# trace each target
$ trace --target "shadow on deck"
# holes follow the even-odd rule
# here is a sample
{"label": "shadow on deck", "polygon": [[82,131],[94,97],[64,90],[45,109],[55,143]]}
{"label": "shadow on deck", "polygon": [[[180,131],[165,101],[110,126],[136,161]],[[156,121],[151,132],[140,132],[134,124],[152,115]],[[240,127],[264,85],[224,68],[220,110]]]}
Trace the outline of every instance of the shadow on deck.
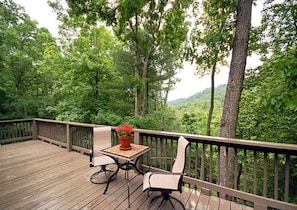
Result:
{"label": "shadow on deck", "polygon": [[[127,190],[127,183],[124,177],[124,173],[121,169],[116,179],[112,182],[106,195],[102,194],[106,185],[98,185],[92,184],[89,180],[90,175],[98,169],[89,168],[89,157],[76,152],[68,152],[64,149],[41,141],[32,141],[23,142],[0,146],[0,209],[121,209],[128,209]],[[252,209],[252,208],[214,197],[204,195],[197,191],[184,188],[182,194],[178,193],[174,193],[185,205],[187,209]],[[130,171],[130,177],[131,209],[146,209],[149,201],[153,195],[148,196],[146,192],[142,192],[142,176],[134,173]]]}

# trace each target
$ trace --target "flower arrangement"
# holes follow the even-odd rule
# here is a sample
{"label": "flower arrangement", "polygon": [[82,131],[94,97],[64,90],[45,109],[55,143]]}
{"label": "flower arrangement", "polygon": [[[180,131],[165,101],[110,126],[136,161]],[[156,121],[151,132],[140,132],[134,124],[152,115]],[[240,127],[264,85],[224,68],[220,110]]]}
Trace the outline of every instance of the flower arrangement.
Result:
{"label": "flower arrangement", "polygon": [[127,136],[131,136],[134,131],[134,129],[130,126],[127,124],[122,124],[124,125],[119,125],[116,129],[116,131],[119,137],[120,136],[124,137]]}

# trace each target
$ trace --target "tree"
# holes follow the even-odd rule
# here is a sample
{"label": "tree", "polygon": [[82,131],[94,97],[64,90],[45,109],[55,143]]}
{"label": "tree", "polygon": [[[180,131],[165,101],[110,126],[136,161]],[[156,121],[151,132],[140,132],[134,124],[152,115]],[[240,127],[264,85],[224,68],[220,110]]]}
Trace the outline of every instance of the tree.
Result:
{"label": "tree", "polygon": [[214,106],[214,97],[215,79],[215,75],[217,71],[217,66],[226,64],[226,60],[225,60],[228,56],[233,38],[234,30],[234,19],[235,8],[234,1],[229,1],[214,0],[210,1],[203,1],[203,8],[204,14],[196,18],[195,27],[191,34],[189,51],[188,56],[192,62],[195,61],[197,68],[197,74],[204,76],[207,74],[211,74],[211,89],[210,104],[207,124],[206,133],[209,136],[211,133],[211,123],[213,114]]}
{"label": "tree", "polygon": [[[171,83],[175,81],[171,77],[175,75],[166,69],[166,65],[172,68],[176,68],[181,59],[181,47],[183,42],[186,38],[187,30],[187,25],[185,24],[185,9],[190,6],[191,0],[163,1],[164,0],[156,1],[145,0],[137,1],[132,0],[120,1],[84,1],[68,0],[69,11],[68,14],[72,17],[77,17],[82,15],[86,15],[86,20],[94,24],[97,21],[105,21],[107,25],[112,26],[116,35],[125,43],[126,48],[133,52],[134,56],[134,61],[133,78],[132,82],[135,99],[134,107],[135,115],[145,116],[152,109],[148,108],[150,100],[154,101],[154,97],[160,94],[155,94],[150,88],[161,85],[164,81]],[[156,59],[161,54],[170,55],[172,59]],[[158,74],[160,69],[154,69],[156,62],[163,72],[165,69],[166,77],[162,74]],[[51,4],[56,8],[60,8],[58,0]],[[170,87],[170,84],[166,88]]]}
{"label": "tree", "polygon": [[240,107],[240,111],[237,134],[240,138],[283,143],[289,143],[296,144],[297,142],[296,136],[297,130],[297,100],[295,96],[297,95],[297,86],[296,82],[297,78],[297,73],[295,68],[297,64],[296,53],[296,46],[283,51],[279,52],[272,55],[271,58],[265,60],[262,66],[254,70],[249,70],[248,75],[245,81],[242,99]]}
{"label": "tree", "polygon": [[[1,46],[0,53],[0,60],[1,76],[0,80],[2,87],[2,93],[7,100],[0,106],[3,106],[2,110],[6,110],[7,114],[4,118],[18,118],[35,116],[39,116],[40,107],[47,103],[45,99],[48,94],[47,90],[51,85],[51,78],[43,79],[46,75],[39,71],[38,70],[40,63],[42,62],[46,45],[55,45],[55,40],[45,28],[38,28],[36,22],[31,20],[28,15],[24,13],[24,9],[10,0],[5,0],[0,6],[2,14],[0,21],[0,25],[1,37],[0,42]],[[43,81],[48,81],[44,83]]]}
{"label": "tree", "polygon": [[[220,137],[235,138],[236,134],[236,128],[238,116],[240,99],[243,85],[246,62],[251,24],[251,20],[252,0],[239,0],[237,7],[236,20],[235,37],[233,43],[233,48],[229,75],[225,98],[221,122],[220,129]],[[234,150],[230,148],[221,147],[220,156],[221,163],[220,164],[220,175],[219,179],[221,185],[228,187],[232,187],[233,183],[234,169]]]}
{"label": "tree", "polygon": [[[297,70],[296,72],[297,60],[296,42],[297,24],[296,1],[287,0],[287,1],[271,1],[265,1],[262,13],[262,21],[260,27],[257,28],[259,35],[257,45],[261,53],[261,57],[263,64],[259,67],[255,69],[250,69],[245,80],[240,107],[239,120],[237,128],[237,134],[239,138],[282,143],[286,143],[297,144],[296,136],[297,130],[297,103],[296,99],[297,91]],[[289,188],[289,201],[296,202],[296,187]],[[290,172],[290,182],[296,183],[296,169]],[[296,165],[297,159],[293,157],[290,161],[290,165]],[[273,181],[268,180],[267,186],[273,189]],[[284,162],[280,161],[279,168],[285,168]],[[280,181],[285,179],[281,173],[279,179]],[[261,174],[261,171],[256,172]]]}
{"label": "tree", "polygon": [[[68,39],[68,37],[63,37],[69,41],[64,45],[63,52],[64,56],[60,61],[60,65],[58,73],[60,77],[60,81],[56,83],[56,87],[53,93],[57,102],[51,109],[56,113],[56,118],[60,120],[64,120],[86,122],[92,122],[96,117],[97,113],[102,112],[107,114],[112,112],[117,109],[113,108],[119,103],[115,99],[115,94],[110,94],[114,90],[112,83],[118,80],[119,76],[115,71],[113,59],[113,50],[117,48],[116,46],[117,42],[105,26],[94,27],[88,24],[84,23],[77,27],[69,27],[67,30],[72,31],[76,36]],[[71,23],[74,25],[79,23]],[[66,26],[64,26],[64,30],[66,30]]]}
{"label": "tree", "polygon": [[269,0],[264,2],[264,8],[262,12],[262,23],[260,29],[265,32],[265,36],[259,41],[262,41],[261,45],[266,47],[274,52],[282,50],[286,50],[287,48],[292,46],[296,46],[297,42],[296,36],[297,34],[297,13],[296,0],[287,0],[279,1],[273,0]]}
{"label": "tree", "polygon": [[198,129],[197,122],[199,122],[201,120],[200,113],[185,113],[182,118],[182,127],[184,127],[184,132],[191,134],[197,134],[199,132]]}
{"label": "tree", "polygon": [[270,53],[270,57],[265,54],[262,55],[263,65],[258,68],[249,70],[248,76],[244,86],[243,99],[240,111],[240,119],[238,133],[239,136],[246,139],[257,139],[263,141],[268,141],[288,143],[292,143],[296,142],[294,135],[296,132],[296,123],[295,118],[297,107],[296,94],[296,46],[297,20],[296,5],[291,1],[266,1],[262,13],[263,17],[261,26],[257,29],[262,33],[257,43],[260,49],[265,48]]}

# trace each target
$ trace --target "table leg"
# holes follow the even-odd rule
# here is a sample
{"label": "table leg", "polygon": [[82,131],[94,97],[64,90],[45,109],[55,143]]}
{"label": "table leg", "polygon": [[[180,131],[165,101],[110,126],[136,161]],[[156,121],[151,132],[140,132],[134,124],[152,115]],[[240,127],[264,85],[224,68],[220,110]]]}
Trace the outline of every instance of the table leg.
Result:
{"label": "table leg", "polygon": [[127,170],[127,179],[128,193],[128,208],[130,208],[130,190],[129,177],[129,170]]}
{"label": "table leg", "polygon": [[117,166],[117,168],[114,174],[112,174],[112,177],[111,175],[107,182],[106,187],[103,193],[104,194],[106,194],[107,191],[109,186],[110,181],[112,180],[114,176],[116,176],[120,168],[119,164],[118,159],[117,159],[113,157],[112,158],[114,159]]}
{"label": "table leg", "polygon": [[135,170],[140,174],[144,175],[143,170],[142,172],[139,168],[138,170],[137,163],[139,161],[140,157],[137,157],[135,161],[134,166]]}

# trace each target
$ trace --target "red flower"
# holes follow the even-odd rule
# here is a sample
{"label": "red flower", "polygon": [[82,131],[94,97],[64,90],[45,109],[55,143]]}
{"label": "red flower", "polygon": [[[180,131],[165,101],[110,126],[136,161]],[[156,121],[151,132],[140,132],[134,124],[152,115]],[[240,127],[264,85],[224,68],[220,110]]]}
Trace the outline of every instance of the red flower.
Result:
{"label": "red flower", "polygon": [[134,129],[130,126],[127,124],[122,124],[124,125],[120,125],[116,128],[116,132],[117,132],[119,136],[130,136],[133,131],[134,133]]}

